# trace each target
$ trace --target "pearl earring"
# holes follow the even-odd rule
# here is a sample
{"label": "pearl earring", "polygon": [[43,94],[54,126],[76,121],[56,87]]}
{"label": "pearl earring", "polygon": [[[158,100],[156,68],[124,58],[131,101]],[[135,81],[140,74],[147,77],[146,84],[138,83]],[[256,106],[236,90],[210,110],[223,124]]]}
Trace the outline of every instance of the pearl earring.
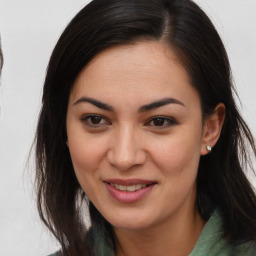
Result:
{"label": "pearl earring", "polygon": [[213,151],[212,150],[211,146],[207,145],[206,147],[209,152]]}

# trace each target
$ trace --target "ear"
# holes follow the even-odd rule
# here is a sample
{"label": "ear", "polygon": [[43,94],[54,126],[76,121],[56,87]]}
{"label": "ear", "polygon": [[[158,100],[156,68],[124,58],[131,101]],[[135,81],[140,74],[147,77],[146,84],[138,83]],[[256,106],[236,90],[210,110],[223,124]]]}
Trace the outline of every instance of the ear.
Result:
{"label": "ear", "polygon": [[213,148],[217,142],[219,138],[224,121],[225,117],[225,106],[223,103],[219,103],[216,107],[213,113],[204,120],[204,124],[202,137],[201,150],[201,155],[205,155],[210,152],[207,148],[208,145],[212,148]]}

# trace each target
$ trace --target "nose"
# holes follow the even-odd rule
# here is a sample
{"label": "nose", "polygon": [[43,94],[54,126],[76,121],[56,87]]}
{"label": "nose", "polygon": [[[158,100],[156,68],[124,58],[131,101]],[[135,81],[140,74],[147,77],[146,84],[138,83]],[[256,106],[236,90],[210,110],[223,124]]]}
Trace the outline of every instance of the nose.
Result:
{"label": "nose", "polygon": [[142,146],[142,141],[140,137],[132,127],[125,126],[119,129],[113,136],[110,147],[108,151],[107,156],[109,163],[115,167],[120,170],[128,170],[135,166],[142,165],[146,162],[146,153]]}

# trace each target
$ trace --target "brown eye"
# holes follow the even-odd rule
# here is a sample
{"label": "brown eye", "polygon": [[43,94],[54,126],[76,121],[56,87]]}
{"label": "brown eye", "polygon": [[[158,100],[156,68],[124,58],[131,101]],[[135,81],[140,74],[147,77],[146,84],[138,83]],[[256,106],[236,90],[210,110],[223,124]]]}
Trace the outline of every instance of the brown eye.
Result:
{"label": "brown eye", "polygon": [[164,116],[154,116],[156,117],[152,117],[145,125],[147,126],[159,128],[166,128],[170,126],[178,124],[177,123],[177,121],[172,118]]}
{"label": "brown eye", "polygon": [[86,126],[94,128],[101,128],[111,124],[107,119],[100,115],[96,114],[87,114],[81,118],[81,120],[84,124]]}
{"label": "brown eye", "polygon": [[163,126],[165,123],[165,119],[163,118],[154,118],[156,119],[152,120],[154,126]]}
{"label": "brown eye", "polygon": [[102,117],[98,116],[91,116],[90,119],[91,123],[94,124],[100,124],[100,123],[102,119]]}

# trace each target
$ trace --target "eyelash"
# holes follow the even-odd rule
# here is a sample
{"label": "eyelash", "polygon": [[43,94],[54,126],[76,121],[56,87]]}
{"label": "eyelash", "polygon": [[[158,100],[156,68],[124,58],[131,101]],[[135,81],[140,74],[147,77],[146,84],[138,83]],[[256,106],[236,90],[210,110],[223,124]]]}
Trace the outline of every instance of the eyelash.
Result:
{"label": "eyelash", "polygon": [[[93,128],[102,128],[108,125],[111,125],[111,123],[109,120],[102,116],[98,114],[87,114],[81,118],[81,121],[87,126]],[[162,129],[167,128],[174,125],[176,125],[179,123],[174,119],[169,117],[163,116],[153,116],[155,117],[151,117],[144,125],[145,126],[149,126],[153,127],[157,129]],[[92,119],[93,118],[99,118],[99,124],[93,124]],[[162,125],[157,125],[153,123],[155,121],[160,121],[160,124]],[[102,125],[101,122],[104,121],[104,122]]]}
{"label": "eyelash", "polygon": [[[162,129],[167,128],[171,126],[176,125],[178,124],[176,120],[172,118],[164,116],[155,116],[148,119],[150,120],[146,122],[145,126],[152,126],[157,128],[155,129]],[[150,123],[155,122],[153,121],[157,121],[157,120],[162,122],[162,121],[164,122],[163,125],[159,125],[159,126],[155,124],[151,125]]]}
{"label": "eyelash", "polygon": [[[109,125],[112,123],[110,122],[104,117],[98,114],[88,114],[84,116],[81,119],[82,122],[87,126],[94,128],[102,128],[104,126]],[[93,124],[92,122],[92,118],[100,118],[100,123],[103,119],[105,122],[104,124]]]}

